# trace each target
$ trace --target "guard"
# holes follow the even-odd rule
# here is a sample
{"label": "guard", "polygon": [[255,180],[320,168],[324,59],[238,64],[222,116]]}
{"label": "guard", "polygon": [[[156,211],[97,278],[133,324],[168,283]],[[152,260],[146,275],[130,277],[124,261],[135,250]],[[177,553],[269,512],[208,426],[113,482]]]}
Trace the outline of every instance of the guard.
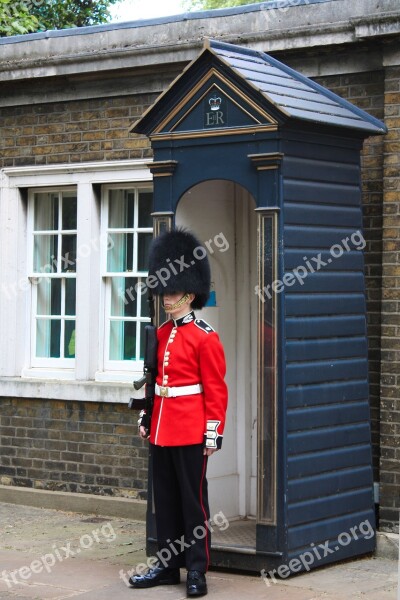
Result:
{"label": "guard", "polygon": [[221,448],[227,404],[227,387],[224,380],[226,368],[223,348],[218,335],[208,323],[196,317],[193,310],[205,307],[210,291],[210,268],[205,249],[190,231],[178,229],[162,234],[154,240],[150,249],[148,285],[153,294],[163,296],[163,308],[171,317],[157,331],[158,342],[156,387],[150,432],[139,421],[140,435],[152,443],[153,469],[153,484],[159,560],[156,566],[143,575],[131,576],[130,583],[135,588],[145,588],[180,583],[180,568],[185,566],[188,572],[186,584],[188,597],[207,595],[206,573],[208,568],[211,543],[209,521],[210,517],[206,473],[208,457]]}

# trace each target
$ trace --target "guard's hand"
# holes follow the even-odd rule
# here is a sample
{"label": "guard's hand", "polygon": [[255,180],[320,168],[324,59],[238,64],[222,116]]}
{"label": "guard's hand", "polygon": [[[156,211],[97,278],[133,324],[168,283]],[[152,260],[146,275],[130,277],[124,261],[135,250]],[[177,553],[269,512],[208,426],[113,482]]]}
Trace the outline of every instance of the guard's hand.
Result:
{"label": "guard's hand", "polygon": [[217,452],[218,449],[214,448],[203,448],[203,455],[205,455],[210,456],[216,452]]}
{"label": "guard's hand", "polygon": [[146,439],[149,437],[148,430],[144,426],[140,426],[139,429],[139,434],[141,438]]}

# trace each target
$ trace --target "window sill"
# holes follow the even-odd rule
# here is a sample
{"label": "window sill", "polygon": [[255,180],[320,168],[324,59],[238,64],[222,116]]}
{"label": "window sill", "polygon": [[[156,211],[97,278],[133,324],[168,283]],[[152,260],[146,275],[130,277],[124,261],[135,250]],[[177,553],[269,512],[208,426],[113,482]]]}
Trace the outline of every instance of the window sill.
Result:
{"label": "window sill", "polygon": [[130,397],[142,398],[144,394],[143,389],[135,391],[132,384],[133,377],[131,373],[131,383],[123,382],[78,381],[57,379],[50,380],[48,379],[12,377],[0,377],[0,398],[21,398],[58,400],[92,402],[102,402],[109,403],[128,404]]}

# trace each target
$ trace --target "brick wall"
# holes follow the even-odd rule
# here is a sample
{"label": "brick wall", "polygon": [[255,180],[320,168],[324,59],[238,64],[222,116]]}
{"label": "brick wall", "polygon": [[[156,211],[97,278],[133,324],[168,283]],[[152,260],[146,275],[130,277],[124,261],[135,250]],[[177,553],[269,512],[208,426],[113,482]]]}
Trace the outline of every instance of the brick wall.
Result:
{"label": "brick wall", "polygon": [[385,188],[383,219],[383,261],[382,322],[381,393],[381,488],[380,521],[381,529],[387,531],[398,531],[400,503],[400,262],[399,258],[400,254],[400,67],[386,68],[385,79],[385,122],[390,131],[385,138],[384,184]]}
{"label": "brick wall", "polygon": [[87,100],[0,108],[0,167],[13,166],[109,160],[138,159],[151,156],[149,141],[145,138],[129,134],[129,128],[154,101],[157,95],[134,95],[121,97]]}
{"label": "brick wall", "polygon": [[[400,137],[399,132],[399,73],[388,68],[386,82],[383,71],[316,78],[318,82],[381,119],[385,118],[391,130],[385,141],[381,136],[365,141],[363,156],[363,182],[364,234],[367,240],[366,265],[368,328],[370,359],[369,370],[375,480],[379,479],[380,460],[382,469],[381,516],[383,525],[389,527],[398,510],[400,477],[395,461],[400,459],[400,448],[396,444],[400,438],[399,385],[399,321],[398,270],[399,230],[394,219],[398,218],[400,201],[399,168]],[[146,486],[146,450],[136,435],[135,421],[125,407],[110,405],[11,399],[0,403],[1,435],[1,481],[14,484],[64,490],[144,497]],[[128,134],[129,126],[156,100],[156,93],[28,106],[0,108],[0,166],[36,165],[57,163],[128,159],[151,157],[151,151],[148,139]],[[385,215],[382,208],[383,189],[382,176],[384,149],[386,153],[385,164]],[[380,411],[382,411],[382,460],[380,456]],[[382,287],[382,242],[384,248],[384,282]],[[381,333],[384,340],[381,371]],[[386,88],[386,105],[384,113],[384,88]],[[48,423],[45,428],[39,426],[43,421]],[[382,241],[382,222],[385,237]]]}
{"label": "brick wall", "polygon": [[[374,477],[375,481],[379,481],[380,440],[380,367],[382,271],[382,215],[383,193],[383,163],[384,141],[383,135],[369,138],[365,141],[362,156],[363,216],[364,235],[367,243],[365,251],[365,265],[367,304],[367,313],[369,352],[369,365],[370,399],[372,430]],[[359,73],[318,78],[318,82],[380,120],[384,120],[384,71],[373,71],[375,72]]]}
{"label": "brick wall", "polygon": [[127,497],[146,500],[147,480],[147,444],[137,436],[137,413],[129,411],[126,405],[28,399],[2,399],[0,405],[0,484],[69,492],[77,492]]}

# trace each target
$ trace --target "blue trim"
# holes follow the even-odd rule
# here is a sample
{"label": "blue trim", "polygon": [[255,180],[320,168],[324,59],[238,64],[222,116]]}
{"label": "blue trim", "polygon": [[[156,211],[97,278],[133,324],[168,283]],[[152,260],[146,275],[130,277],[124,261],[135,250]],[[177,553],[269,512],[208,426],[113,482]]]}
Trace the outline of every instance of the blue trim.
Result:
{"label": "blue trim", "polygon": [[12,44],[28,42],[36,40],[52,38],[94,34],[100,32],[127,29],[133,29],[150,26],[154,26],[200,19],[207,19],[259,11],[264,10],[282,9],[286,10],[297,6],[333,2],[339,0],[298,0],[297,4],[289,6],[282,6],[282,0],[275,0],[271,2],[264,2],[236,7],[204,11],[188,12],[169,16],[107,24],[58,30],[52,30],[22,35],[17,35],[8,37],[0,38],[0,44]]}

